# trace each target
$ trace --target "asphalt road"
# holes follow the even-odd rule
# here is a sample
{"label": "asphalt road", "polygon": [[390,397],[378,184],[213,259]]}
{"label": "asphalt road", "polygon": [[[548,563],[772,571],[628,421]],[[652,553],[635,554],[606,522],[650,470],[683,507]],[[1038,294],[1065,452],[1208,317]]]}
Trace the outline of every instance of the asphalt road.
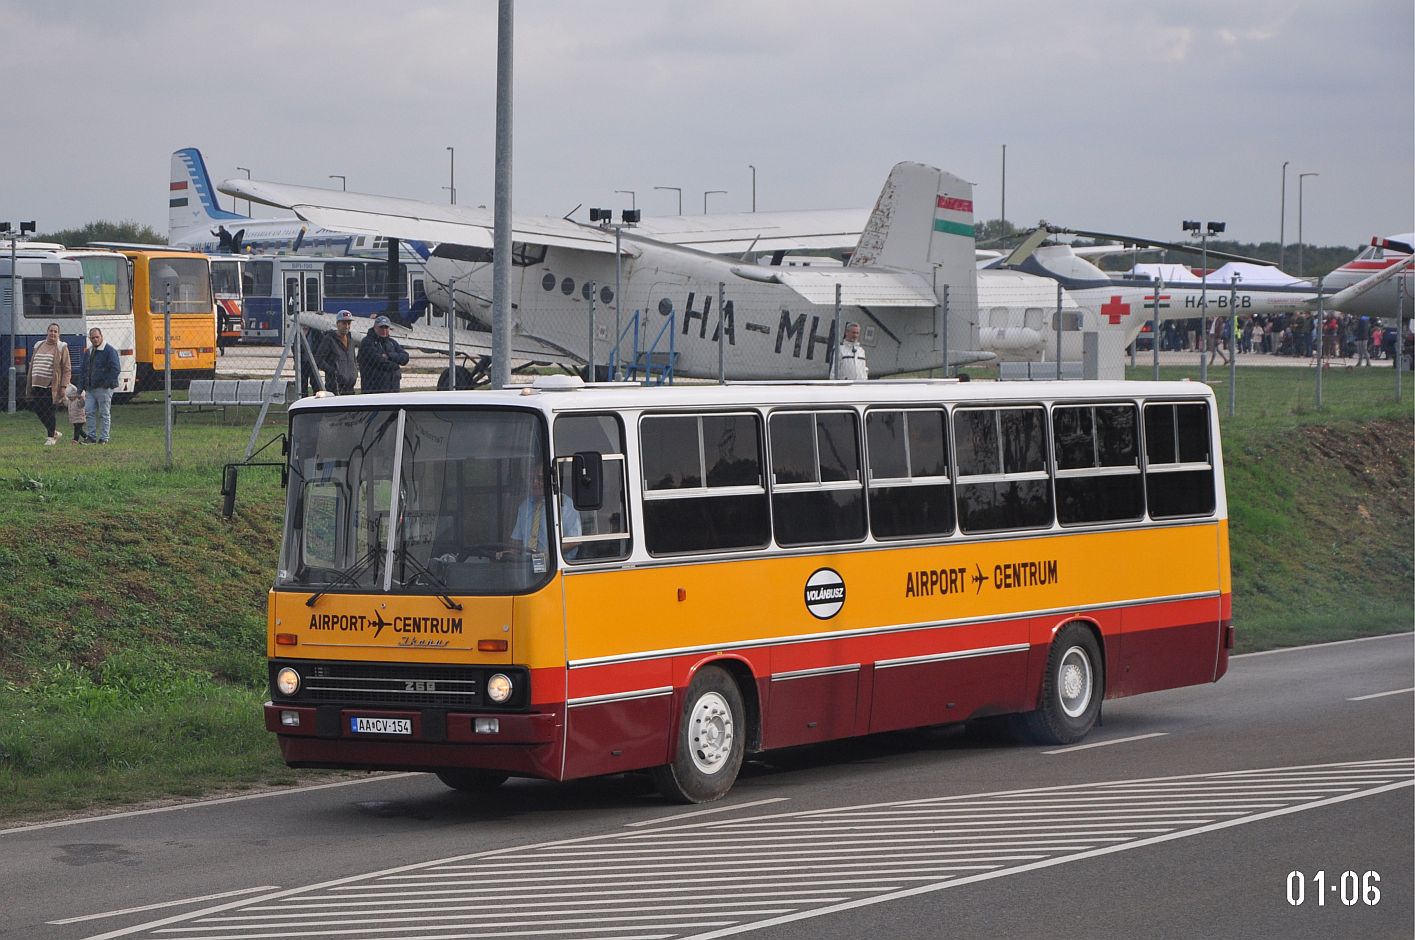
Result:
{"label": "asphalt road", "polygon": [[933,729],[776,753],[749,764],[725,804],[685,808],[662,803],[639,776],[562,785],[516,780],[491,797],[457,795],[426,775],[385,775],[365,781],[0,831],[0,938],[395,938],[401,940],[472,937],[701,938],[748,934],[764,938],[1089,937],[1410,937],[1415,930],[1415,758],[1415,637],[1405,635],[1237,657],[1221,683],[1107,703],[1103,725],[1078,748],[1022,747],[958,729]]}

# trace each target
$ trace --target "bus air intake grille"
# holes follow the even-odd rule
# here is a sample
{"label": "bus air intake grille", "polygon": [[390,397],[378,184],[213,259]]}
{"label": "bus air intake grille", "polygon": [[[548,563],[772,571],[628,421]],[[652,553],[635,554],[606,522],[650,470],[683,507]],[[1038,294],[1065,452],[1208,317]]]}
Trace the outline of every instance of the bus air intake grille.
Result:
{"label": "bus air intake grille", "polygon": [[304,668],[302,687],[297,697],[302,702],[334,702],[351,705],[389,705],[399,707],[481,708],[485,669],[468,667],[448,667],[390,664],[330,663]]}

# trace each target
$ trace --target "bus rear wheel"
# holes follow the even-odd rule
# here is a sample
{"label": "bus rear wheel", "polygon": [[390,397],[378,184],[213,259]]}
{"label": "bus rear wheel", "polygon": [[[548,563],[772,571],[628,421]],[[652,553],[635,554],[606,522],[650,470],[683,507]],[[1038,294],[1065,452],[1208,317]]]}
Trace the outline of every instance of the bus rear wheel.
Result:
{"label": "bus rear wheel", "polygon": [[496,790],[507,780],[509,775],[493,771],[469,769],[449,769],[436,772],[436,776],[448,787],[463,792],[484,793]]}
{"label": "bus rear wheel", "polygon": [[710,666],[702,669],[695,675],[684,697],[673,760],[669,764],[653,769],[652,774],[655,785],[661,795],[676,802],[700,803],[718,800],[730,790],[738,775],[744,756],[744,709],[741,693],[733,679],[722,669]]}
{"label": "bus rear wheel", "polygon": [[1070,624],[1058,632],[1052,643],[1043,682],[1040,706],[1036,711],[1016,716],[1015,726],[1024,738],[1038,744],[1059,745],[1075,743],[1085,737],[1096,724],[1103,698],[1104,672],[1099,646],[1093,632],[1080,624]]}

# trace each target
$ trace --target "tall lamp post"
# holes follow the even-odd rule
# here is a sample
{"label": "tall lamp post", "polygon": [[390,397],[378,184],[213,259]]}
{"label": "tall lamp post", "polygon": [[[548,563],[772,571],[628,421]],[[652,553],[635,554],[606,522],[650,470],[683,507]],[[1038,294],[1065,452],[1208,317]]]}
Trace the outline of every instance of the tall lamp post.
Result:
{"label": "tall lamp post", "polygon": [[1281,209],[1279,246],[1279,270],[1283,270],[1285,258],[1285,204],[1286,182],[1286,171],[1290,161],[1283,161],[1282,168]]}
{"label": "tall lamp post", "polygon": [[660,186],[654,186],[654,190],[665,190],[674,191],[677,193],[678,201],[678,216],[682,215],[682,187]]}
{"label": "tall lamp post", "polygon": [[748,165],[752,175],[751,190],[751,211],[756,213],[756,176],[757,170],[754,165]]}
{"label": "tall lamp post", "polygon": [[[237,170],[245,173],[247,180],[251,180],[251,169],[237,166]],[[247,198],[247,216],[250,216],[252,211],[251,201]]]}
{"label": "tall lamp post", "polygon": [[36,221],[19,222],[19,233],[13,232],[11,222],[0,223],[0,235],[8,235],[10,244],[10,287],[9,322],[8,385],[7,412],[13,414],[16,410],[17,378],[16,354],[17,332],[17,305],[19,301],[19,290],[16,266],[16,250],[19,237],[36,231]]}
{"label": "tall lamp post", "polygon": [[1316,172],[1299,173],[1299,202],[1298,225],[1298,278],[1302,277],[1304,273],[1304,267],[1303,230],[1302,226],[1303,218],[1303,185],[1306,177],[1320,175]]}
{"label": "tall lamp post", "polygon": [[329,176],[330,179],[339,179],[341,182],[341,191],[347,191],[346,176],[334,174]]}
{"label": "tall lamp post", "polygon": [[455,205],[456,201],[455,174],[455,148],[447,145],[446,149],[449,154],[449,185],[443,188],[448,189],[450,196],[450,204]]}
{"label": "tall lamp post", "polygon": [[703,201],[703,211],[706,215],[708,211],[708,196],[714,194],[727,194],[727,191],[723,190],[713,190],[709,191],[705,191]]}
{"label": "tall lamp post", "polygon": [[1201,357],[1200,361],[1201,373],[1200,382],[1207,382],[1207,364],[1209,351],[1207,296],[1207,237],[1225,232],[1226,223],[1210,221],[1201,224],[1197,221],[1186,221],[1182,222],[1183,230],[1191,234],[1198,234],[1201,240],[1202,267],[1201,286]]}

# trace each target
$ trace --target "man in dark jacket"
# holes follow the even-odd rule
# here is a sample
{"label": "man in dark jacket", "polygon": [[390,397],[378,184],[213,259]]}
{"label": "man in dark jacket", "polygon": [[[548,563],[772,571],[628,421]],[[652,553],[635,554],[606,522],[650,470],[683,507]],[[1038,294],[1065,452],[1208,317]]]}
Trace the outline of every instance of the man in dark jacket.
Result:
{"label": "man in dark jacket", "polygon": [[325,335],[317,354],[319,367],[325,373],[325,390],[339,396],[352,394],[358,375],[356,357],[357,345],[353,339],[352,328],[353,314],[347,310],[341,310],[336,317],[336,330]]}
{"label": "man in dark jacket", "polygon": [[391,322],[387,316],[379,316],[359,346],[357,355],[363,392],[368,393],[399,390],[401,382],[401,367],[409,362],[409,355],[390,334]]}
{"label": "man in dark jacket", "polygon": [[76,389],[84,393],[86,418],[86,443],[108,444],[111,424],[111,406],[113,394],[119,383],[121,365],[117,349],[104,341],[102,331],[96,327],[89,330],[90,345],[85,348],[79,371],[73,378]]}

